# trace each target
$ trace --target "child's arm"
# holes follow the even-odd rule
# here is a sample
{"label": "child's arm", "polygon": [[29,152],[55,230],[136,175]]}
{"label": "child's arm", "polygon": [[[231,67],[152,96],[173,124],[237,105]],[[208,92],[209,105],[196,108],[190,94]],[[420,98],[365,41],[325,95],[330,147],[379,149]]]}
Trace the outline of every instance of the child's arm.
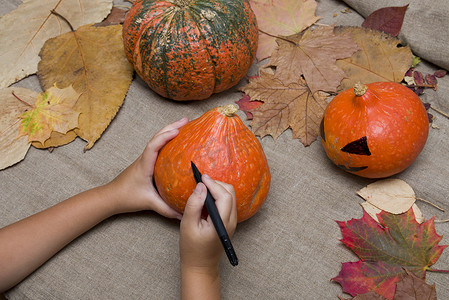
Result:
{"label": "child's arm", "polygon": [[220,299],[220,282],[218,266],[220,258],[224,252],[223,247],[210,217],[205,220],[201,218],[201,215],[206,196],[206,185],[209,190],[216,201],[216,205],[225,226],[230,237],[231,237],[235,230],[237,222],[236,201],[235,193],[233,187],[230,185],[210,179],[207,175],[203,175],[202,180],[205,184],[199,183],[187,202],[183,217],[181,221],[180,238],[181,274],[181,287],[183,300],[194,299]]}
{"label": "child's arm", "polygon": [[115,214],[143,210],[153,210],[166,217],[180,219],[181,215],[172,209],[162,200],[152,184],[153,171],[158,152],[166,143],[178,134],[178,129],[187,123],[188,119],[182,119],[163,128],[153,137],[140,157],[111,182],[103,186],[89,190],[74,196],[54,206],[20,221],[0,229],[0,293],[12,287],[27,276],[74,239],[105,219]]}

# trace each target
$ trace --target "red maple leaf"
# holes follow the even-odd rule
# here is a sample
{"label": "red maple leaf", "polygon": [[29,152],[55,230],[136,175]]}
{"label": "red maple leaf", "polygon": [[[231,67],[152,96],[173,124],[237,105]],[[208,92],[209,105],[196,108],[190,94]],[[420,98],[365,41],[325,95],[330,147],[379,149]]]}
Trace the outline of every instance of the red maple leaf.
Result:
{"label": "red maple leaf", "polygon": [[258,100],[251,100],[249,96],[246,94],[242,93],[242,98],[239,100],[234,102],[239,105],[239,109],[243,111],[246,115],[248,120],[252,120],[253,118],[253,114],[249,111],[258,108],[259,106],[263,104],[263,102]]}
{"label": "red maple leaf", "polygon": [[361,259],[357,262],[344,263],[338,276],[331,279],[342,285],[343,291],[354,296],[372,291],[389,299],[393,299],[397,282],[407,276],[405,269],[409,270],[419,277],[424,278],[427,270],[438,260],[446,245],[438,245],[442,237],[436,233],[433,218],[421,224],[417,222],[411,209],[403,214],[391,214],[383,211],[378,214],[379,224],[364,211],[362,219],[355,219],[345,222],[337,221],[343,235],[342,242]]}

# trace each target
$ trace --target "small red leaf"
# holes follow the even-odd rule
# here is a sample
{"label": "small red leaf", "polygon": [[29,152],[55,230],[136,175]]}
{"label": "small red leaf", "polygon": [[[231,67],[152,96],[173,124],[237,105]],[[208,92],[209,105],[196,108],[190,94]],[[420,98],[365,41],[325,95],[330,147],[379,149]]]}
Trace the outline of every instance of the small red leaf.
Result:
{"label": "small red leaf", "polygon": [[250,110],[258,108],[259,106],[263,104],[263,102],[258,100],[251,101],[250,97],[246,94],[242,93],[242,95],[243,95],[241,99],[237,101],[234,102],[237,104],[238,104],[240,110],[242,110],[246,115],[248,120],[252,120],[253,118],[253,116]]}
{"label": "small red leaf", "polygon": [[445,70],[438,70],[434,72],[434,75],[438,78],[444,77],[447,73],[447,71]]}
{"label": "small red leaf", "polygon": [[414,71],[413,75],[414,79],[416,85],[421,86],[425,84],[424,82],[424,78],[422,73],[418,71]]}
{"label": "small red leaf", "polygon": [[433,89],[436,90],[437,90],[437,80],[436,76],[431,74],[427,74],[425,77],[425,79],[428,85],[433,85]]}
{"label": "small red leaf", "polygon": [[362,27],[368,28],[385,32],[393,36],[397,36],[400,32],[408,5],[401,7],[388,7],[379,9],[375,11],[370,15],[366,19],[362,24]]}

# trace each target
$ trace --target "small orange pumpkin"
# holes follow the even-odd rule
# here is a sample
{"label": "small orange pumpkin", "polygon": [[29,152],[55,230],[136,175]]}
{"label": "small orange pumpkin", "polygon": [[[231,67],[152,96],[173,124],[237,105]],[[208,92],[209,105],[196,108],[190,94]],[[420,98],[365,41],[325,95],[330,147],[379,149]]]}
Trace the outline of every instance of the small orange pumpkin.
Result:
{"label": "small orange pumpkin", "polygon": [[203,174],[207,174],[212,178],[233,185],[235,191],[237,204],[237,220],[241,222],[253,216],[261,207],[265,201],[269,190],[271,177],[267,161],[260,142],[235,113],[238,109],[233,105],[227,105],[209,110],[197,119],[191,121],[180,129],[178,135],[164,146],[159,153],[155,166],[154,174],[155,184],[162,198],[173,208],[179,212],[183,213],[186,202],[196,185],[191,167],[192,160]]}
{"label": "small orange pumpkin", "polygon": [[404,170],[414,161],[422,150],[427,140],[429,125],[427,113],[419,97],[412,91],[403,85],[392,82],[377,82],[365,85],[359,84],[338,94],[329,104],[324,113],[320,128],[321,141],[327,155],[336,165],[349,172],[363,177],[374,178],[388,177]]}

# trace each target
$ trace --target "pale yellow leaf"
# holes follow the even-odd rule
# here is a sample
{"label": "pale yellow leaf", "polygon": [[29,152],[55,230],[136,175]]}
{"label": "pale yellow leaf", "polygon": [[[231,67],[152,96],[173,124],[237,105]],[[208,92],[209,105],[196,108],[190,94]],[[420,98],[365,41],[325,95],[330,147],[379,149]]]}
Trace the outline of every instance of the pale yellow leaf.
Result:
{"label": "pale yellow leaf", "polygon": [[109,13],[112,7],[112,0],[24,0],[22,4],[15,10],[7,14],[0,19],[0,88],[6,87],[28,75],[33,74],[37,71],[37,67],[39,60],[39,52],[45,41],[51,38],[70,30],[66,22],[59,17],[51,13],[52,9],[66,18],[75,29],[83,25],[102,21]]}
{"label": "pale yellow leaf", "polygon": [[[46,89],[56,83],[57,87],[64,87],[72,85],[75,90],[82,94],[75,106],[75,110],[81,112],[78,129],[69,132],[68,136],[58,136],[58,141],[65,138],[74,139],[74,133],[88,142],[84,150],[90,149],[108,126],[122,104],[132,80],[133,69],[126,58],[123,46],[121,25],[113,25],[104,27],[86,26],[79,27],[78,30],[61,35],[46,42],[40,54],[42,58],[39,64],[38,76],[42,86]],[[43,146],[48,147],[54,144],[53,136],[47,140]]]}
{"label": "pale yellow leaf", "polygon": [[343,90],[353,87],[355,83],[360,82],[365,84],[382,81],[400,82],[404,77],[406,71],[411,67],[413,60],[412,52],[408,46],[400,46],[401,40],[379,31],[358,27],[339,27],[335,29],[335,33],[350,33],[351,37],[357,44],[360,50],[356,52],[349,58],[337,60],[336,65],[345,71],[346,78],[342,80],[339,90]]}
{"label": "pale yellow leaf", "polygon": [[38,93],[24,88],[17,87],[13,88],[0,89],[0,170],[4,169],[17,163],[23,160],[30,146],[28,139],[26,136],[19,137],[20,115],[29,109],[31,109],[31,103],[33,103],[38,95]]}
{"label": "pale yellow leaf", "polygon": [[[362,203],[361,204],[361,205],[366,212],[377,222],[379,222],[377,216],[381,211],[381,210],[373,205],[366,201]],[[425,221],[422,213],[418,206],[415,203],[411,206],[414,213],[416,221],[421,224]]]}
{"label": "pale yellow leaf", "polygon": [[400,214],[408,211],[415,202],[416,198],[413,189],[405,181],[398,179],[390,178],[377,181],[368,185],[357,192],[358,195],[376,207],[387,212],[395,214]]}
{"label": "pale yellow leaf", "polygon": [[[39,94],[33,106],[33,108],[22,114],[21,117],[20,135],[28,135],[28,141],[31,142],[36,141],[42,144],[44,144],[46,140],[50,138],[52,132],[55,131],[64,134],[78,127],[78,119],[80,112],[73,109],[81,94],[75,91],[72,86],[62,89],[61,89],[54,86],[49,89]],[[53,145],[57,146],[61,145]]]}

